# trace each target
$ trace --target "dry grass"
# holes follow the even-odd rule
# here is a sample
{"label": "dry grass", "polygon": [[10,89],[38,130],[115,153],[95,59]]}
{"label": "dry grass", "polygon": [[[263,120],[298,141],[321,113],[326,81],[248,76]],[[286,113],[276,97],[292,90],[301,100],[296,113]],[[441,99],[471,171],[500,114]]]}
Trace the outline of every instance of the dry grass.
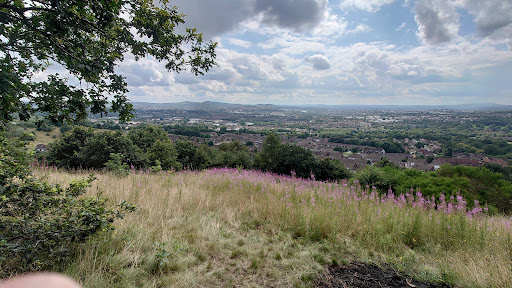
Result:
{"label": "dry grass", "polygon": [[[196,287],[200,286],[271,287],[308,286],[324,264],[354,260],[391,263],[395,269],[424,280],[448,282],[462,287],[512,287],[512,243],[508,219],[504,217],[490,217],[485,215],[469,220],[463,215],[447,215],[433,211],[397,207],[391,204],[376,205],[370,201],[343,201],[330,196],[333,185],[253,173],[235,171],[149,175],[145,174],[133,174],[121,179],[108,173],[100,173],[89,193],[94,194],[100,192],[114,203],[123,200],[137,205],[138,210],[115,223],[116,231],[96,237],[80,248],[76,260],[67,266],[66,271],[87,287]],[[54,183],[64,183],[74,178],[86,176],[87,172],[70,173],[55,171],[38,171]]]}

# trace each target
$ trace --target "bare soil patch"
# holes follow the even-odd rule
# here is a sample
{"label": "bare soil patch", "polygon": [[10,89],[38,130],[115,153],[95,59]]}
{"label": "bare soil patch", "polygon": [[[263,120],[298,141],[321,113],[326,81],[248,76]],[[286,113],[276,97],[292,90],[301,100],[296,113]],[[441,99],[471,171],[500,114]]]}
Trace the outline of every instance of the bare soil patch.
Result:
{"label": "bare soil patch", "polygon": [[446,288],[451,287],[445,284],[435,284],[418,282],[399,274],[390,268],[381,268],[373,264],[353,263],[347,266],[328,266],[322,275],[315,280],[314,287],[339,288],[369,288],[380,287],[393,288],[397,287],[412,288]]}

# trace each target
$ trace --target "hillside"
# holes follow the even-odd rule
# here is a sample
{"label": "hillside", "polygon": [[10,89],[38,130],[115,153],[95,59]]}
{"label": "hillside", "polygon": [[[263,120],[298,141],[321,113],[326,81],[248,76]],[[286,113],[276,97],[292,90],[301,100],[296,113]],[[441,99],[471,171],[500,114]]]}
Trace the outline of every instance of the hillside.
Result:
{"label": "hillside", "polygon": [[[512,287],[510,219],[499,216],[488,216],[476,208],[466,214],[462,198],[455,203],[439,203],[439,211],[431,209],[433,204],[419,195],[403,197],[376,194],[346,183],[334,184],[234,169],[215,169],[198,172],[190,172],[150,174],[138,172],[122,178],[106,173],[97,174],[98,179],[89,190],[90,194],[102,193],[113,203],[125,200],[138,206],[137,211],[115,222],[116,230],[96,236],[77,250],[75,259],[62,269],[87,287],[190,287],[207,286],[272,287],[311,286],[328,265],[344,265],[355,261],[390,266],[398,273],[417,280],[445,283],[459,287]],[[65,183],[71,179],[88,175],[87,171],[72,174],[53,170],[38,170],[37,174],[45,176],[52,183]]]}

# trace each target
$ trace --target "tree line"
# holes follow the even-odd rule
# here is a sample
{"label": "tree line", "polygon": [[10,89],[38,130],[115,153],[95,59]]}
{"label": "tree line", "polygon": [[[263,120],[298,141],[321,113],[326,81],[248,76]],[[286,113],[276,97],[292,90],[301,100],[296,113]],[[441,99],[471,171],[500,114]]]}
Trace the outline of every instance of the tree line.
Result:
{"label": "tree line", "polygon": [[130,168],[137,169],[150,169],[154,171],[167,170],[179,171],[184,169],[191,170],[197,170],[218,167],[253,169],[288,175],[294,174],[298,177],[305,178],[314,178],[318,180],[335,180],[351,178],[352,174],[340,161],[331,159],[317,159],[310,150],[293,144],[283,144],[278,134],[270,132],[263,143],[261,150],[252,154],[247,145],[236,141],[218,144],[216,148],[205,144],[197,145],[187,141],[181,141],[171,142],[168,138],[167,133],[158,126],[146,125],[130,129],[126,134],[121,131],[101,131],[95,132],[94,128],[78,126],[67,132],[59,139],[48,145],[48,152],[44,156],[48,164],[69,169],[101,169],[108,168],[126,171]]}

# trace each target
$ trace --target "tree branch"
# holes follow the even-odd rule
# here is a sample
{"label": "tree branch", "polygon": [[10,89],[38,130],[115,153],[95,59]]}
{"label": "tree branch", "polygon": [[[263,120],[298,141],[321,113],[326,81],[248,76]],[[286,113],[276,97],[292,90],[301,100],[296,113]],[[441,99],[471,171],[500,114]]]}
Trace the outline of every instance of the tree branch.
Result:
{"label": "tree branch", "polygon": [[28,11],[41,11],[52,12],[52,10],[48,8],[42,7],[18,7],[6,4],[7,3],[0,3],[0,8],[7,9],[14,11],[19,14],[22,14]]}
{"label": "tree branch", "polygon": [[0,14],[6,15],[8,17],[12,19],[17,20],[22,22],[26,25],[29,30],[33,31],[33,32],[45,37],[47,39],[56,47],[63,53],[77,61],[81,60],[68,51],[66,49],[56,42],[52,35],[47,33],[44,33],[33,26],[27,18],[22,15],[24,17],[17,17],[14,15],[7,13],[4,12],[0,10]]}

